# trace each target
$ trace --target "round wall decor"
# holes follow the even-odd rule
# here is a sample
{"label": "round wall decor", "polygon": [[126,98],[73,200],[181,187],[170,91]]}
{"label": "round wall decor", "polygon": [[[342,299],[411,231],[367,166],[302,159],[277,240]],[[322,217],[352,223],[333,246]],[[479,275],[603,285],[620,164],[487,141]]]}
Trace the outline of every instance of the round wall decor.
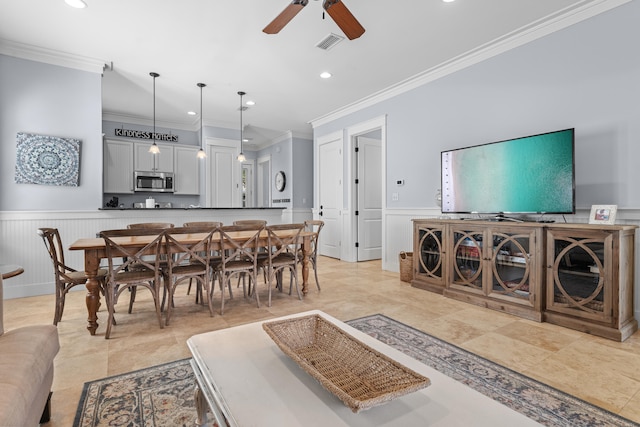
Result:
{"label": "round wall decor", "polygon": [[280,192],[284,191],[286,184],[286,177],[284,171],[278,171],[275,177],[275,188]]}

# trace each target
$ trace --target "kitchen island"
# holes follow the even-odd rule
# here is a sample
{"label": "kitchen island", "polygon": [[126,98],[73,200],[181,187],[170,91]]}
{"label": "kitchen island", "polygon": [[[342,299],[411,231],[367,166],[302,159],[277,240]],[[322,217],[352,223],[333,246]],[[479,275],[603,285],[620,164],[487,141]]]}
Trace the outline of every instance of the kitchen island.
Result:
{"label": "kitchen island", "polygon": [[[97,234],[100,230],[126,228],[127,224],[146,222],[169,222],[179,226],[186,222],[205,221],[218,221],[229,224],[238,219],[263,219],[272,224],[300,222],[312,218],[311,210],[292,210],[279,207],[269,208],[154,208],[147,209],[119,208],[104,208],[88,211],[0,211],[0,226],[5,244],[0,246],[0,258],[3,264],[16,264],[24,267],[25,273],[5,284],[4,295],[5,299],[48,294],[54,294],[54,279],[51,261],[42,241],[36,233],[38,227],[47,227],[58,228],[65,248],[78,239]],[[81,269],[84,264],[83,254],[76,251],[65,251],[65,262],[76,269]]]}

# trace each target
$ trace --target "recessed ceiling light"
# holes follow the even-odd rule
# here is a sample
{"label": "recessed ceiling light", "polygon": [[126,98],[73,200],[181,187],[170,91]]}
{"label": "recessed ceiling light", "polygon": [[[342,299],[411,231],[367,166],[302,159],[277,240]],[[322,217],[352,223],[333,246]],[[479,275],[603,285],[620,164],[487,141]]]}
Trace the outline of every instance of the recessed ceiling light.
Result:
{"label": "recessed ceiling light", "polygon": [[246,105],[251,106],[255,105],[255,101],[250,100],[246,102]]}
{"label": "recessed ceiling light", "polygon": [[324,79],[328,79],[328,78],[332,77],[332,74],[328,72],[322,72],[320,75],[320,77]]}
{"label": "recessed ceiling light", "polygon": [[194,111],[188,111],[187,113],[188,115],[195,116],[197,113]]}
{"label": "recessed ceiling light", "polygon": [[454,0],[441,0],[446,3],[456,1]]}
{"label": "recessed ceiling light", "polygon": [[87,6],[87,4],[82,0],[65,0],[65,3],[70,6],[76,8],[80,9],[88,7]]}

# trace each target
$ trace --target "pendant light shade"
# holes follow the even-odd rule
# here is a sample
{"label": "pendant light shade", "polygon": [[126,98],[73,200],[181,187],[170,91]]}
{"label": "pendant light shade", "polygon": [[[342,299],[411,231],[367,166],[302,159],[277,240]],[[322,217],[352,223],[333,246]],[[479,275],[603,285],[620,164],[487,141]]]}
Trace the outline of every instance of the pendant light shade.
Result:
{"label": "pendant light shade", "polygon": [[207,157],[206,153],[203,148],[204,143],[203,126],[203,106],[202,95],[203,89],[206,85],[203,83],[197,83],[197,85],[200,89],[200,131],[201,145],[199,150],[197,154],[197,158],[202,159],[206,158]]}
{"label": "pendant light shade", "polygon": [[155,81],[159,74],[151,71],[149,75],[153,77],[153,143],[149,149],[149,153],[155,154],[159,154],[160,150],[156,143],[156,108]]}
{"label": "pendant light shade", "polygon": [[242,101],[243,97],[246,93],[242,91],[238,91],[238,95],[240,95],[240,152],[237,158],[238,161],[243,162],[247,159],[243,153],[243,106]]}

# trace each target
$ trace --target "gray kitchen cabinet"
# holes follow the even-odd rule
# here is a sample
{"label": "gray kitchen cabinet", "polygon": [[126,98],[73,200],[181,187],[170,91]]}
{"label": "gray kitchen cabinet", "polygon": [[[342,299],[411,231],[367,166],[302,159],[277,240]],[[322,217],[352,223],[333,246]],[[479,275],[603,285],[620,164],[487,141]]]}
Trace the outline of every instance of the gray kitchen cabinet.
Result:
{"label": "gray kitchen cabinet", "polygon": [[133,181],[134,151],[132,142],[113,140],[105,140],[103,151],[103,193],[118,193],[129,194],[133,193]]}
{"label": "gray kitchen cabinet", "polygon": [[197,157],[199,147],[181,146],[174,146],[174,194],[181,195],[200,195],[200,189],[199,184],[200,180],[200,167],[202,160]]}
{"label": "gray kitchen cabinet", "polygon": [[134,170],[139,171],[168,172],[174,172],[174,145],[157,144],[160,150],[159,154],[153,154],[148,152],[151,142],[134,142],[135,151],[134,162],[135,167]]}

